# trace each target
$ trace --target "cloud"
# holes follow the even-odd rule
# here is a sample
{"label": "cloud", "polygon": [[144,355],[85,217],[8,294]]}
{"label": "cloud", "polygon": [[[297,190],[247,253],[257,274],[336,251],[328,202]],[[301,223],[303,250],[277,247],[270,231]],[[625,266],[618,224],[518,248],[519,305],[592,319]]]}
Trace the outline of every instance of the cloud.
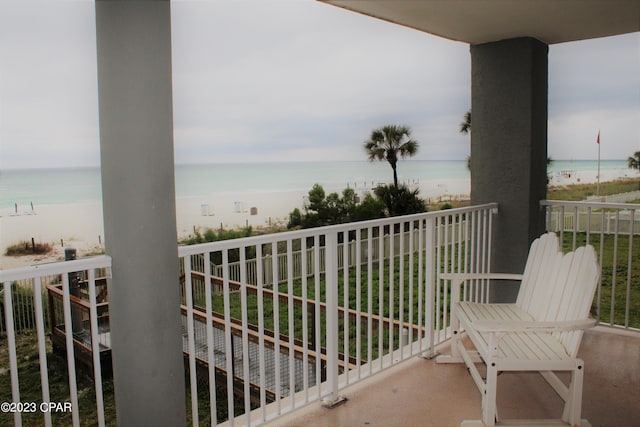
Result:
{"label": "cloud", "polygon": [[[315,158],[330,147],[339,151],[323,157],[362,159],[361,144],[372,128],[390,122],[400,122],[415,126],[465,108],[468,103],[468,47],[314,2],[272,2],[265,6],[263,2],[248,14],[246,8],[249,2],[241,1],[216,14],[219,3],[177,4],[174,8],[174,32],[176,128],[184,126],[243,129],[238,136],[241,141],[248,133],[247,128],[255,130],[254,150],[278,153],[271,157],[284,158],[280,153],[289,150],[287,158],[296,159],[308,153]],[[223,132],[216,135],[227,141],[234,139],[233,133]],[[176,153],[186,147],[176,133]],[[229,26],[228,22],[238,22],[238,26]],[[308,144],[318,145],[312,151]],[[328,141],[341,141],[328,146]]]}
{"label": "cloud", "polygon": [[594,108],[637,111],[640,107],[640,49],[640,32],[619,36],[554,45],[550,47],[549,86],[550,114],[588,110]]}
{"label": "cloud", "polygon": [[0,2],[0,107],[0,167],[52,167],[71,164],[78,165],[97,164],[99,156],[97,90],[95,58],[95,31],[92,3],[58,3],[54,5],[42,2]]}
{"label": "cloud", "polygon": [[553,159],[584,160],[596,159],[598,155],[598,147],[596,143],[598,131],[601,135],[600,140],[601,159],[625,159],[640,149],[640,132],[636,126],[640,121],[640,111],[632,111],[598,110],[591,110],[561,115],[549,121],[549,154]]}
{"label": "cloud", "polygon": [[640,129],[637,125],[640,121],[640,32],[612,37],[554,45],[550,49],[549,84],[549,118],[548,135],[549,153],[555,159],[595,159],[597,154],[596,136],[601,131],[601,158],[606,159],[625,159],[640,148]]}
{"label": "cloud", "polygon": [[[373,129],[389,123],[408,124],[421,147],[416,159],[464,159],[469,151],[469,136],[460,135],[457,127],[470,105],[470,54],[467,46],[310,0],[172,1],[173,78],[175,158],[178,163],[260,161],[363,160],[362,142]],[[99,151],[94,3],[90,1],[0,2],[0,168],[34,166],[74,166],[99,163]],[[607,158],[626,158],[631,149],[639,150],[640,78],[640,32],[630,35],[550,46],[549,60],[549,150],[554,158],[593,158],[581,141],[593,139],[598,127],[607,138]]]}

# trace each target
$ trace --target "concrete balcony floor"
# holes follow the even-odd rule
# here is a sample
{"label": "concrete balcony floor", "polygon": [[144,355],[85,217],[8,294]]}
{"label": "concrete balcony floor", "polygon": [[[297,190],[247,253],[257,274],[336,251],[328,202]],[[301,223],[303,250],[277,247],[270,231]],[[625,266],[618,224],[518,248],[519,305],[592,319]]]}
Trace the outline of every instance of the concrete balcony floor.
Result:
{"label": "concrete balcony floor", "polygon": [[[481,396],[463,364],[438,364],[433,360],[416,357],[348,388],[341,393],[349,400],[344,404],[332,409],[325,408],[316,403],[277,420],[272,425],[287,426],[457,426],[464,420],[479,420],[481,416]],[[585,332],[579,355],[585,362],[582,417],[588,420],[592,426],[640,426],[640,334],[598,327]],[[562,411],[562,401],[537,373],[518,373],[500,374],[498,386],[498,412],[501,419],[532,418],[560,418]],[[442,354],[448,352],[448,346],[441,349]]]}

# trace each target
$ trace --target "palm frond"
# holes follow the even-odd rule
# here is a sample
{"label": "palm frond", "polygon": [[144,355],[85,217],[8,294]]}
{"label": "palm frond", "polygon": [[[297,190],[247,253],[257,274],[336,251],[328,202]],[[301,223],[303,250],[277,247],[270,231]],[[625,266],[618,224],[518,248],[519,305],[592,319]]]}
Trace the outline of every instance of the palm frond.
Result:
{"label": "palm frond", "polygon": [[632,169],[635,169],[640,170],[640,151],[636,151],[633,156],[628,158],[628,167]]}
{"label": "palm frond", "polygon": [[465,113],[464,117],[464,121],[459,124],[459,129],[460,133],[467,134],[471,132],[471,112],[470,110]]}

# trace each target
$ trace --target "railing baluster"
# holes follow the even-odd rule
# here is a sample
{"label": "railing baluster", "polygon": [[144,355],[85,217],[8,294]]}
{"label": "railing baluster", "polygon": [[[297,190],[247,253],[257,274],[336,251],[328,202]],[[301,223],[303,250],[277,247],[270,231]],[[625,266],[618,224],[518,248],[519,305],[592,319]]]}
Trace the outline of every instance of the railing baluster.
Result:
{"label": "railing baluster", "polygon": [[[470,245],[471,248],[470,253],[470,272],[474,273],[479,271],[478,266],[478,257],[477,253],[479,250],[478,244],[479,240],[479,232],[477,224],[478,211],[470,213],[471,227],[471,237],[472,241]],[[469,297],[471,300],[476,302],[479,301],[479,289],[478,280],[472,280],[469,285],[470,287],[469,293]]]}
{"label": "railing baluster", "polygon": [[619,241],[619,211],[616,211],[615,216],[615,224],[614,245],[612,265],[611,297],[610,318],[610,324],[613,325],[615,324],[615,314],[616,292],[617,266],[618,245]]}
{"label": "railing baluster", "polygon": [[[470,266],[471,259],[470,254],[472,244],[471,240],[472,236],[471,231],[471,213],[465,213],[464,216],[464,231],[465,235],[464,242],[464,257],[463,273],[467,273],[471,271]],[[467,300],[470,292],[469,283],[465,282],[463,287],[462,297]]]}
{"label": "railing baluster", "polygon": [[246,246],[241,246],[239,250],[240,272],[240,287],[241,309],[242,333],[242,350],[243,370],[242,374],[243,382],[244,406],[244,412],[248,420],[251,412],[251,393],[250,386],[251,380],[249,360],[249,354],[248,319],[247,288],[247,273]]}
{"label": "railing baluster", "polygon": [[[342,232],[343,240],[343,252],[342,256],[343,264],[343,283],[342,287],[343,291],[343,352],[345,371],[346,373],[348,371],[349,349],[349,264],[350,266],[349,259],[350,248],[349,235],[348,231]],[[349,383],[349,375],[346,375],[346,383]]]}
{"label": "railing baluster", "polygon": [[314,261],[315,265],[314,276],[314,298],[315,302],[314,306],[315,310],[315,317],[313,329],[315,342],[314,347],[314,351],[316,355],[316,383],[317,397],[319,400],[322,396],[321,392],[322,372],[322,362],[320,357],[321,351],[322,324],[321,317],[321,309],[320,305],[321,301],[321,295],[320,282],[321,278],[320,269],[320,236],[316,234],[313,238],[314,240]]}
{"label": "railing baluster", "polygon": [[[449,221],[450,215],[446,215],[440,219],[444,221],[443,228],[444,226],[443,246],[442,253],[443,251],[443,273],[451,273],[449,254],[449,234],[450,226]],[[442,327],[446,329],[448,324],[447,308],[448,306],[448,286],[446,282],[440,281],[439,283],[442,287],[442,292],[441,296],[442,300]]]}
{"label": "railing baluster", "polygon": [[628,243],[628,256],[627,279],[626,299],[625,316],[625,322],[624,324],[625,328],[629,328],[631,297],[632,275],[633,253],[633,228],[635,221],[635,210],[630,210],[630,225]]}
{"label": "railing baluster", "polygon": [[394,292],[395,282],[394,278],[395,256],[395,224],[391,224],[389,230],[389,274],[388,278],[389,298],[389,313],[388,317],[389,321],[388,334],[389,365],[393,363],[394,339],[394,329],[393,325],[394,317],[394,307],[395,301]]}
{"label": "railing baluster", "polygon": [[[404,248],[405,242],[405,231],[404,233],[405,222],[400,222],[399,225],[400,228],[399,233],[399,252],[398,257],[399,271],[398,286],[399,290],[398,301],[398,324],[399,356],[400,360],[403,360],[404,350],[404,345],[407,344],[403,342],[404,308],[404,291],[405,285],[404,256],[405,252]],[[395,329],[392,323],[391,328]],[[393,322],[393,319],[390,320]]]}
{"label": "railing baluster", "polygon": [[417,282],[418,288],[418,297],[417,295],[418,304],[417,321],[418,347],[419,351],[425,350],[424,343],[425,334],[420,333],[420,329],[423,325],[423,316],[422,314],[424,309],[423,300],[424,277],[423,270],[425,265],[424,258],[425,241],[424,236],[425,231],[424,226],[424,220],[420,219],[418,223],[418,264],[417,268],[418,272]]}
{"label": "railing baluster", "polygon": [[300,241],[301,260],[301,272],[302,310],[302,330],[303,352],[303,379],[304,403],[309,403],[309,340],[308,297],[308,267],[307,246],[307,242],[305,238],[301,238]]}
{"label": "railing baluster", "polygon": [[75,364],[75,359],[74,342],[73,338],[70,293],[69,273],[62,275],[63,283],[63,303],[65,327],[66,348],[69,382],[70,395],[72,406],[72,420],[74,427],[78,427],[80,425],[79,418],[79,413]]}
{"label": "railing baluster", "polygon": [[[486,210],[484,210],[479,212],[482,218],[482,231],[483,229],[481,244],[481,266],[480,273],[486,273],[490,271],[490,267],[488,264],[488,256],[487,251],[489,235],[488,234],[488,225],[489,215]],[[489,302],[490,298],[490,283],[488,280],[484,280],[482,285],[483,289],[483,302]]]}
{"label": "railing baluster", "polygon": [[497,208],[490,208],[486,210],[489,217],[489,225],[488,236],[486,244],[487,245],[483,248],[487,255],[487,268],[486,272],[491,272],[491,261],[493,242],[492,244],[493,228],[493,214],[497,212]]}
{"label": "railing baluster", "polygon": [[228,249],[222,250],[222,265],[223,287],[224,314],[225,326],[224,330],[225,340],[225,365],[227,381],[227,409],[229,416],[228,422],[232,427],[234,424],[234,374],[234,353],[231,327],[230,304],[229,262]]}
{"label": "railing baluster", "polygon": [[369,226],[367,229],[367,234],[368,238],[367,243],[367,277],[367,313],[369,314],[367,320],[367,354],[368,374],[371,375],[373,371],[373,263],[374,259],[373,252],[373,227]]}
{"label": "railing baluster", "polygon": [[435,235],[436,239],[435,244],[435,261],[434,268],[436,276],[435,277],[435,331],[446,330],[446,326],[442,324],[442,310],[441,306],[442,294],[442,282],[439,275],[443,272],[442,269],[443,262],[442,261],[442,234],[441,217],[436,217],[434,223]]}
{"label": "railing baluster", "polygon": [[[100,352],[98,317],[96,302],[95,269],[92,268],[88,270],[88,284],[90,313],[89,317],[90,323],[93,366],[94,384],[96,395],[96,401],[98,421],[99,426],[105,426],[102,378]],[[39,279],[36,283],[36,288],[40,287]],[[43,401],[50,401],[43,396]],[[40,293],[38,288],[38,295]]]}
{"label": "railing baluster", "polygon": [[275,394],[276,392],[276,412],[279,416],[281,413],[281,397],[282,393],[281,380],[281,362],[280,335],[279,290],[279,261],[277,240],[276,242],[272,242],[272,256],[273,290],[274,292],[272,301],[273,305],[273,317],[274,339],[275,343],[274,348]]}
{"label": "railing baluster", "polygon": [[212,292],[211,255],[210,252],[205,251],[203,255],[204,261],[205,304],[206,316],[207,353],[209,386],[209,400],[211,420],[212,425],[217,424],[217,401],[216,390],[215,359],[214,350],[215,344],[213,327]]}
{"label": "railing baluster", "polygon": [[575,250],[577,246],[577,235],[579,228],[579,223],[578,206],[574,207],[573,217],[574,217],[573,222],[573,226],[572,247],[572,251],[576,251]]}
{"label": "railing baluster", "polygon": [[362,342],[361,331],[362,327],[361,310],[362,297],[361,293],[362,291],[361,287],[362,277],[362,246],[361,237],[362,229],[355,229],[356,237],[355,243],[356,245],[355,263],[356,273],[356,328],[356,364],[357,374],[356,378],[359,380],[361,377],[361,367],[362,359],[361,348]]}
{"label": "railing baluster", "polygon": [[383,346],[384,336],[384,263],[385,258],[384,256],[385,250],[384,239],[385,241],[384,232],[384,226],[380,225],[378,228],[378,245],[379,249],[378,270],[378,338],[378,351],[379,369],[382,370],[383,366],[383,360],[384,350]]}
{"label": "railing baluster", "polygon": [[[409,258],[408,262],[409,268],[409,280],[408,278],[409,288],[408,315],[409,317],[408,321],[409,325],[408,342],[405,344],[412,344],[414,339],[413,337],[414,315],[413,317],[414,295],[414,245],[415,241],[414,228],[414,221],[409,221]],[[409,354],[412,354],[411,350]]]}
{"label": "railing baluster", "polygon": [[338,275],[337,263],[338,261],[337,252],[337,232],[332,231],[325,234],[326,271],[325,275],[326,281],[326,344],[327,368],[327,385],[329,393],[324,399],[325,403],[332,404],[338,400],[338,363],[339,359],[338,350]]}
{"label": "railing baluster", "polygon": [[[34,277],[34,305],[36,320],[36,325],[38,344],[38,350],[40,369],[40,373],[42,393],[42,402],[51,402],[48,376],[45,337],[46,333],[45,328],[44,313],[42,299],[42,282],[41,277]],[[50,427],[52,423],[50,411],[44,411],[45,426]],[[100,412],[100,406],[98,409],[99,425],[104,426],[104,411]],[[101,381],[100,384],[100,395],[96,389],[96,397],[102,399]],[[100,424],[100,415],[102,412],[102,424]]]}
{"label": "railing baluster", "polygon": [[[604,238],[605,234],[604,227],[604,220],[605,214],[604,209],[601,209],[601,221],[600,236],[599,259],[599,265],[602,270],[604,255]],[[598,322],[602,320],[601,304],[602,300],[602,282],[603,278],[601,273],[598,283],[597,292],[598,303],[597,304],[597,314]]]}
{"label": "railing baluster", "polygon": [[[257,293],[258,315],[259,355],[259,371],[260,399],[261,409],[259,421],[265,422],[266,418],[266,394],[265,377],[266,373],[265,364],[265,337],[264,314],[264,281],[263,262],[259,261],[256,265]],[[256,259],[258,260],[262,260],[263,255],[262,244],[256,244]]]}
{"label": "railing baluster", "polygon": [[[10,282],[3,282],[5,310],[5,322],[7,338],[9,362],[11,382],[12,402],[20,402],[18,371],[16,348],[16,341],[14,325],[12,286]],[[14,424],[18,426],[22,425],[21,411],[14,411]]]}
{"label": "railing baluster", "polygon": [[428,218],[426,221],[426,234],[425,249],[426,247],[425,262],[426,277],[425,284],[425,328],[427,336],[428,349],[424,357],[430,357],[435,354],[435,333],[439,330],[435,327],[434,318],[435,304],[437,304],[435,297],[435,289],[437,276],[436,256],[436,218]]}
{"label": "railing baluster", "polygon": [[293,296],[294,292],[293,285],[293,250],[292,245],[293,243],[291,239],[287,239],[287,258],[292,262],[288,262],[287,269],[287,295],[288,305],[287,309],[288,317],[288,326],[287,330],[289,347],[288,351],[289,367],[289,395],[292,407],[295,407],[295,401],[294,397],[296,389],[295,386],[295,347],[294,343],[295,333],[295,322],[294,315],[295,309]]}
{"label": "railing baluster", "polygon": [[199,426],[198,405],[198,400],[196,364],[195,341],[193,302],[192,268],[191,267],[192,256],[186,256],[184,260],[185,284],[185,290],[187,318],[188,359],[189,365],[191,399],[192,425]]}

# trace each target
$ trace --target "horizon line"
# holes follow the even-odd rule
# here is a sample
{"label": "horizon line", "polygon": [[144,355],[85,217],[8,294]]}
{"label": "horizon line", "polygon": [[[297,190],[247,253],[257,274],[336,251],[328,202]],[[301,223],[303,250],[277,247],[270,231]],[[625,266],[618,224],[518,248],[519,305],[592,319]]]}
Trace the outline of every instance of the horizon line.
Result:
{"label": "horizon line", "polygon": [[[174,163],[174,166],[224,165],[229,164],[284,164],[307,163],[346,163],[353,162],[380,163],[377,161],[370,161],[366,159],[361,160],[302,160],[280,161],[230,161],[226,162],[222,161],[202,162],[186,162]],[[0,171],[35,170],[81,169],[90,169],[101,168],[100,164],[92,165],[75,165],[53,166],[34,166],[12,167],[0,167]],[[403,162],[466,162],[466,159],[402,159]],[[553,162],[579,162],[598,161],[598,158],[588,159],[552,159]],[[600,159],[600,161],[625,161],[628,159]]]}

